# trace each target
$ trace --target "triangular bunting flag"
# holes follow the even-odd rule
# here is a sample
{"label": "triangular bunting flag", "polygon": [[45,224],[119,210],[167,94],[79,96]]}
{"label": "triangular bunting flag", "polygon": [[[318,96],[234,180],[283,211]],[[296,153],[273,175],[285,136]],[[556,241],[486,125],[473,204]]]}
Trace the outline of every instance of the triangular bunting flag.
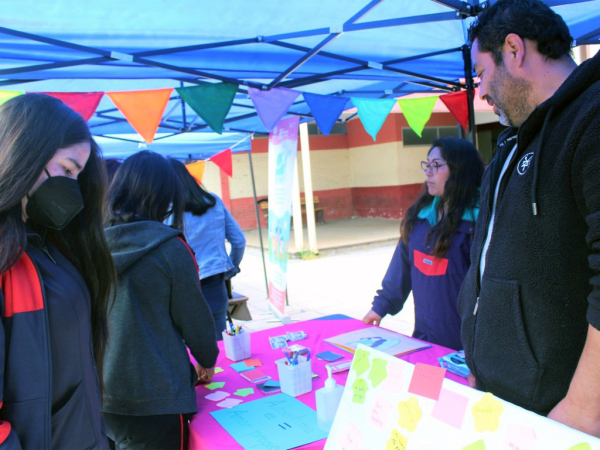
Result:
{"label": "triangular bunting flag", "polygon": [[152,143],[173,89],[172,87],[167,89],[121,92],[108,92],[106,93],[132,126],[143,138],[148,143]]}
{"label": "triangular bunting flag", "polygon": [[330,132],[333,126],[343,111],[347,102],[348,98],[324,95],[320,95],[311,93],[303,93],[303,96],[311,111],[319,128],[324,135],[329,135]]}
{"label": "triangular bunting flag", "polygon": [[186,167],[188,171],[195,179],[199,185],[201,185],[204,173],[205,167],[205,161],[199,161],[186,165]]}
{"label": "triangular bunting flag", "polygon": [[70,92],[66,93],[54,92],[45,92],[43,93],[59,99],[64,103],[82,116],[86,122],[87,122],[94,113],[104,93],[102,92],[80,93],[74,93]]}
{"label": "triangular bunting flag", "polygon": [[374,141],[376,141],[376,135],[381,128],[396,102],[396,99],[379,99],[357,98],[352,98],[352,102],[357,109],[359,117],[367,133],[371,135]]}
{"label": "triangular bunting flag", "polygon": [[446,106],[456,119],[461,125],[466,132],[468,128],[468,99],[466,90],[447,94],[440,96],[440,99]]}
{"label": "triangular bunting flag", "polygon": [[0,105],[13,98],[17,96],[23,95],[26,92],[22,91],[16,91],[0,90]]}
{"label": "triangular bunting flag", "polygon": [[252,101],[255,107],[257,113],[266,130],[270,132],[284,115],[286,114],[296,98],[299,96],[300,92],[285,88],[275,88],[268,91],[263,91],[249,87],[248,90]]}
{"label": "triangular bunting flag", "polygon": [[438,96],[432,96],[430,97],[425,97],[406,99],[399,99],[398,102],[404,116],[412,130],[420,137],[422,137],[422,132],[426,124],[429,120],[436,102],[437,102]]}
{"label": "triangular bunting flag", "polygon": [[228,149],[215,155],[209,159],[214,163],[230,177],[232,177],[232,160],[231,149]]}
{"label": "triangular bunting flag", "polygon": [[222,134],[224,120],[232,105],[238,85],[229,83],[204,83],[206,84],[191,87],[175,88],[181,97],[210,127],[214,131],[219,134]]}

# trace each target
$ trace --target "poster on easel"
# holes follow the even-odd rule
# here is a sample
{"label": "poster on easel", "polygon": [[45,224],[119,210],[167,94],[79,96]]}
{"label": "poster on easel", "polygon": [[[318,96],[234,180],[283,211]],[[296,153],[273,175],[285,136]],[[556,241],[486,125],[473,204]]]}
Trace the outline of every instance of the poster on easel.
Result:
{"label": "poster on easel", "polygon": [[414,365],[363,345],[358,345],[339,407],[324,450],[515,450],[543,450],[550,449],[573,450],[600,450],[600,440],[547,418],[526,410],[487,393],[481,392],[445,378],[445,369],[424,364]]}
{"label": "poster on easel", "polygon": [[268,250],[269,294],[269,305],[272,312],[284,323],[289,323],[290,319],[285,313],[287,282],[287,264],[289,253],[290,227],[291,223],[293,179],[298,145],[298,136],[299,116],[294,116],[280,121],[271,132],[269,137],[268,158]]}

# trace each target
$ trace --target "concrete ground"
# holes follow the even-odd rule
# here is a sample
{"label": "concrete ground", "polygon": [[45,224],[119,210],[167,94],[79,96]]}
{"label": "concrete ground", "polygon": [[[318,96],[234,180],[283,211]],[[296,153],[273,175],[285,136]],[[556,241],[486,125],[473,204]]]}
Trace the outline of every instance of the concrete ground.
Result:
{"label": "concrete ground", "polygon": [[[379,288],[392,256],[399,237],[399,220],[358,218],[335,221],[317,225],[317,239],[320,255],[314,259],[289,259],[288,264],[288,295],[289,305],[285,311],[293,321],[307,320],[332,314],[344,314],[360,320],[369,311],[375,291]],[[258,241],[258,232],[254,230],[246,233],[247,246],[240,273],[232,280],[234,291],[249,297],[248,304],[254,320],[238,323],[251,331],[266,329],[281,325],[269,311],[266,286]],[[414,326],[414,306],[411,294],[402,310],[397,316],[385,316],[381,325],[395,331],[410,335]]]}

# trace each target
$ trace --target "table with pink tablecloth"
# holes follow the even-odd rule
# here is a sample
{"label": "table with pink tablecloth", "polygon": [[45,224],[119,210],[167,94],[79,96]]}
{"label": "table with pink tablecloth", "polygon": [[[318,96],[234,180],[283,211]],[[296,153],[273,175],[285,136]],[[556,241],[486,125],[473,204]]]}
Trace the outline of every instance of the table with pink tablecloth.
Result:
{"label": "table with pink tablecloth", "polygon": [[[352,319],[343,319],[339,320],[315,320],[300,322],[251,333],[252,358],[258,358],[263,364],[261,370],[275,380],[279,380],[275,360],[283,357],[281,349],[271,349],[268,337],[283,335],[287,332],[303,331],[307,334],[307,338],[297,343],[309,348],[312,355],[328,350],[344,355],[346,359],[336,361],[336,363],[352,359],[352,355],[324,342],[324,339],[354,330],[368,327],[358,320]],[[219,424],[209,413],[220,409],[215,402],[205,399],[205,396],[212,392],[203,385],[196,386],[198,413],[192,419],[190,427],[190,449],[238,449],[242,448]],[[239,389],[253,387],[256,393],[242,399],[245,403],[266,396],[255,386],[230,367],[233,362],[227,359],[221,341],[219,347],[221,351],[217,363],[224,371],[214,376],[214,382],[226,382],[222,390],[231,394],[231,398],[239,398],[232,393]],[[434,344],[432,348],[411,353],[400,358],[413,364],[422,363],[439,366],[438,358],[454,351]],[[296,398],[315,410],[315,390],[322,388],[327,377],[326,362],[315,357],[311,359],[313,372],[320,376],[313,381],[313,391]],[[325,439],[299,448],[313,450],[324,449]],[[462,384],[467,384],[466,379],[447,372],[445,377]],[[339,384],[345,384],[348,371],[333,375]]]}

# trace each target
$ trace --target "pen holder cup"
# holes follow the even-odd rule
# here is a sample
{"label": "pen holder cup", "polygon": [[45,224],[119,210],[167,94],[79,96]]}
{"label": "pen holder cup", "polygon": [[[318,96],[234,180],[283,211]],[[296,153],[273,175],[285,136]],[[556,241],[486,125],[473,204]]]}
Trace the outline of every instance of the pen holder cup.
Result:
{"label": "pen holder cup", "polygon": [[281,389],[282,392],[294,397],[307,393],[312,391],[312,374],[311,361],[300,355],[297,365],[290,365],[286,358],[282,359],[276,361]]}
{"label": "pen holder cup", "polygon": [[251,356],[250,333],[248,332],[244,332],[234,335],[229,335],[225,330],[222,333],[226,357],[233,361],[239,361],[247,359]]}

